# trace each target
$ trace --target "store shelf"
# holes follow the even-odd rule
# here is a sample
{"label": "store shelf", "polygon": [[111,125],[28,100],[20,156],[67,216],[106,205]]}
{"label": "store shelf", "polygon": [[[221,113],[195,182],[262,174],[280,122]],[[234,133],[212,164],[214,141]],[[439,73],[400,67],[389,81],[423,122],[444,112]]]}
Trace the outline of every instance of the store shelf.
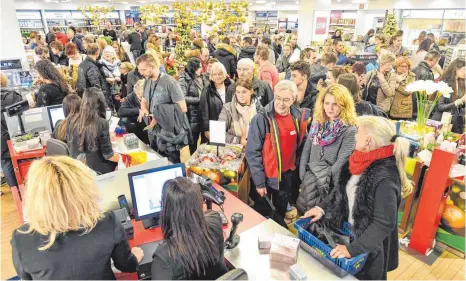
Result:
{"label": "store shelf", "polygon": [[20,27],[20,29],[42,29],[45,27]]}

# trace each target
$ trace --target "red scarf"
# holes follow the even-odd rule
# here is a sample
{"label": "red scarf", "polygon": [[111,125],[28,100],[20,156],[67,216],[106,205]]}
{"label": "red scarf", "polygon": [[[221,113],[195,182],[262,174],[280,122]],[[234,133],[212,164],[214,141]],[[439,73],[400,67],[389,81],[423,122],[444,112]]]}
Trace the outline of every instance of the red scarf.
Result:
{"label": "red scarf", "polygon": [[363,152],[355,150],[349,158],[349,170],[352,175],[359,175],[363,173],[374,161],[387,158],[393,156],[394,145],[393,144],[386,146],[367,152]]}

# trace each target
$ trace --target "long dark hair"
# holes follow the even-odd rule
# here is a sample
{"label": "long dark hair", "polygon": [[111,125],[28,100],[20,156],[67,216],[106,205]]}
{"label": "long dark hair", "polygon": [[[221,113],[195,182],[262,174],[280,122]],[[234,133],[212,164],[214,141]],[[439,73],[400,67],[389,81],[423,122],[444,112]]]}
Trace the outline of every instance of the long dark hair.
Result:
{"label": "long dark hair", "polygon": [[[79,151],[85,151],[87,144],[87,149],[94,152],[97,148],[96,141],[99,131],[99,124],[98,122],[99,118],[105,118],[105,110],[106,106],[105,97],[100,89],[92,86],[84,91],[81,106],[79,113],[72,116],[68,121],[69,130],[72,142],[74,136],[77,135],[79,139]],[[102,109],[103,107],[104,117],[102,117]]]}
{"label": "long dark hair", "polygon": [[39,73],[42,78],[49,80],[53,84],[60,88],[61,91],[67,94],[67,95],[71,93],[71,90],[69,86],[66,82],[64,78],[58,70],[50,61],[46,60],[40,60],[35,64],[35,68]]}
{"label": "long dark hair", "polygon": [[[78,95],[74,94],[70,94],[65,97],[62,102],[64,115],[66,119],[67,118],[70,119],[80,111],[81,104],[82,100]],[[58,130],[57,135],[59,140],[66,141],[67,122],[65,121],[60,123],[57,129]]]}
{"label": "long dark hair", "polygon": [[457,70],[458,70],[466,66],[466,62],[464,58],[458,58],[453,61],[452,61],[444,72],[442,76],[442,81],[446,82],[448,84],[452,87],[454,91],[452,95],[452,100],[455,101],[458,97],[459,91],[461,90],[463,94],[464,94],[466,90],[465,79],[458,80],[458,84],[456,83],[457,77]]}
{"label": "long dark hair", "polygon": [[340,75],[337,80],[337,83],[346,87],[352,95],[353,97],[354,102],[356,103],[360,102],[360,89],[357,78],[354,73],[346,73]]}
{"label": "long dark hair", "polygon": [[191,58],[188,62],[186,66],[186,71],[189,76],[194,79],[196,78],[195,73],[201,66],[201,61],[197,58]]}
{"label": "long dark hair", "polygon": [[199,186],[186,178],[179,177],[166,182],[164,186],[162,196],[163,200],[162,203],[161,226],[164,238],[168,246],[170,257],[181,264],[186,273],[190,275],[201,276],[210,267],[219,262],[220,254],[212,233],[206,222],[202,209],[203,204]]}

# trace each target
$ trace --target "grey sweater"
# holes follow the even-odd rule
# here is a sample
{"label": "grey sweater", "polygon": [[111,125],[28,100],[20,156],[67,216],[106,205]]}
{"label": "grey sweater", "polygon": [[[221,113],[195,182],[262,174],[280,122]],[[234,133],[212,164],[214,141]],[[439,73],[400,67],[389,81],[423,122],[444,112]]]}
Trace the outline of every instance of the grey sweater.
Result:
{"label": "grey sweater", "polygon": [[300,160],[299,171],[299,176],[302,181],[300,194],[297,203],[299,212],[304,212],[308,210],[324,199],[326,198],[321,198],[332,191],[329,189],[336,185],[339,178],[342,167],[347,162],[355,147],[355,135],[357,130],[355,126],[348,126],[333,143],[324,147],[317,144],[313,144],[313,140],[308,137],[304,146]]}

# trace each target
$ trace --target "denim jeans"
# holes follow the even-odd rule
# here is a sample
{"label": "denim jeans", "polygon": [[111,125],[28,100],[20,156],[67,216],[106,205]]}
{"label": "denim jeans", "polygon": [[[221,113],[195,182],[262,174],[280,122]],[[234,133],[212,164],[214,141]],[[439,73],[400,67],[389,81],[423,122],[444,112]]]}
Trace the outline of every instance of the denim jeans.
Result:
{"label": "denim jeans", "polygon": [[5,159],[1,159],[1,165],[3,173],[9,186],[10,187],[17,186],[16,176],[15,175],[13,166],[11,160],[11,158],[7,158]]}

